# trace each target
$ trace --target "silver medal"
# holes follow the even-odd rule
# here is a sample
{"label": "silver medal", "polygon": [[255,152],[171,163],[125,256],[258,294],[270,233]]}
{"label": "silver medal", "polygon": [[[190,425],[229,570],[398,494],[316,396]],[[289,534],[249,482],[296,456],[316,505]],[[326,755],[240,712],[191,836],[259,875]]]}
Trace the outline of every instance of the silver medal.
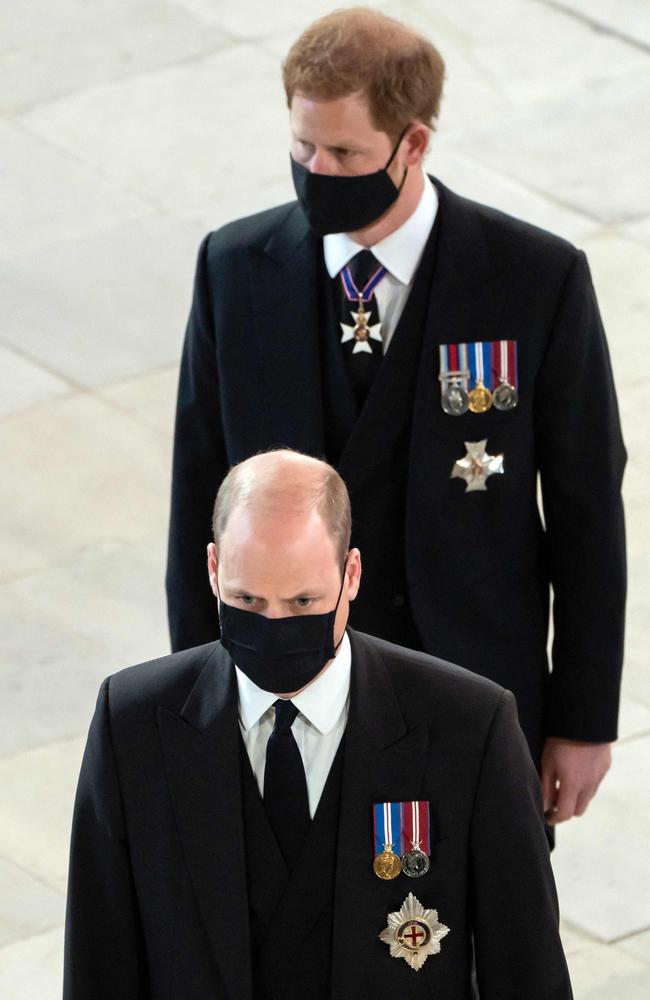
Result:
{"label": "silver medal", "polygon": [[466,413],[469,409],[468,380],[469,372],[460,371],[442,373],[439,377],[441,384],[441,404],[443,411],[449,415],[456,416]]}
{"label": "silver medal", "polygon": [[414,847],[402,856],[401,863],[402,872],[409,877],[414,878],[418,878],[423,876],[429,871],[430,865],[429,856],[417,847]]}
{"label": "silver medal", "polygon": [[502,411],[508,411],[513,409],[517,406],[518,400],[518,393],[515,387],[506,382],[502,382],[494,391],[492,395],[492,401],[495,408]]}

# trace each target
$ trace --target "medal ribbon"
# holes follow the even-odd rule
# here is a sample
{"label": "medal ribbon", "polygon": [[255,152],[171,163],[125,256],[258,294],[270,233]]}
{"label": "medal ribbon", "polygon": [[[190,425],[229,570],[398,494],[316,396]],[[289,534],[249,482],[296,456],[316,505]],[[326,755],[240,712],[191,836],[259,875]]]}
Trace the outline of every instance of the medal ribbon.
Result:
{"label": "medal ribbon", "polygon": [[408,850],[417,847],[429,856],[430,852],[430,834],[429,801],[411,801],[402,803],[402,827],[405,849]]}
{"label": "medal ribbon", "polygon": [[358,302],[360,297],[364,304],[369,303],[373,297],[375,289],[379,283],[388,272],[385,267],[380,266],[370,278],[362,290],[358,289],[352,277],[348,264],[341,270],[341,277],[344,291],[348,299],[354,302]]}
{"label": "medal ribbon", "polygon": [[492,345],[491,342],[476,342],[469,345],[461,345],[466,351],[469,346],[469,366],[472,381],[475,387],[480,381],[487,389],[492,389],[492,367],[490,354]]}
{"label": "medal ribbon", "polygon": [[518,383],[517,374],[517,341],[498,341],[491,344],[492,352],[492,359],[491,368],[495,376],[495,381],[496,385],[503,384],[507,384],[517,388]]}
{"label": "medal ribbon", "polygon": [[401,836],[401,812],[400,803],[375,803],[373,806],[375,857],[387,850],[387,845],[391,844],[393,852],[401,855],[402,851]]}
{"label": "medal ribbon", "polygon": [[440,374],[442,378],[449,373],[465,374],[469,372],[467,358],[467,345],[454,343],[449,345],[443,344],[439,344]]}

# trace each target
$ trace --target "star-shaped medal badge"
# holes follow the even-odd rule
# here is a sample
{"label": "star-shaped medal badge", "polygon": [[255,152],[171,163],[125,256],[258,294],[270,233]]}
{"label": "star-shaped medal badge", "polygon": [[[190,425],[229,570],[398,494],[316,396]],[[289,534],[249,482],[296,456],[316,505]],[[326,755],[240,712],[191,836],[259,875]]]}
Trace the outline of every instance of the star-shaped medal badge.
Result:
{"label": "star-shaped medal badge", "polygon": [[504,474],[504,456],[501,454],[494,456],[486,453],[487,439],[476,442],[464,442],[467,452],[465,456],[455,462],[451,474],[451,478],[461,478],[465,480],[466,484],[465,492],[478,491],[487,491],[486,481],[491,474]]}
{"label": "star-shaped medal badge", "polygon": [[360,298],[358,312],[350,312],[356,324],[352,326],[340,322],[343,333],[340,343],[345,343],[351,340],[355,341],[352,353],[364,351],[372,354],[372,348],[369,342],[369,338],[381,342],[381,323],[369,325],[369,321],[373,311],[366,312]]}
{"label": "star-shaped medal badge", "polygon": [[429,956],[437,954],[441,951],[440,940],[448,934],[450,929],[439,921],[437,910],[425,909],[413,893],[409,893],[400,910],[387,914],[388,925],[379,935],[380,940],[389,945],[391,958],[403,958],[412,969],[419,971]]}

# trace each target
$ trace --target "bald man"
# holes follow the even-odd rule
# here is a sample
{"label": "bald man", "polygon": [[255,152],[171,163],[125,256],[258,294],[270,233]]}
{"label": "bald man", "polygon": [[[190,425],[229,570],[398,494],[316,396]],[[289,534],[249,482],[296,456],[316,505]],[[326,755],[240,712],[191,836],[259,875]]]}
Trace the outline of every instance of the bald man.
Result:
{"label": "bald man", "polygon": [[539,781],[517,722],[514,697],[493,682],[436,659],[353,631],[345,626],[361,581],[361,555],[350,543],[350,505],[345,485],[333,467],[286,450],[250,458],[230,471],[217,495],[207,561],[210,585],[218,600],[222,640],[121,671],[102,685],[82,767],[74,813],[66,935],[64,1000],[347,1000],[403,997],[466,1000],[471,996],[472,940],[481,997],[502,1000],[565,1000],[572,995],[558,932],[557,904],[543,824]]}

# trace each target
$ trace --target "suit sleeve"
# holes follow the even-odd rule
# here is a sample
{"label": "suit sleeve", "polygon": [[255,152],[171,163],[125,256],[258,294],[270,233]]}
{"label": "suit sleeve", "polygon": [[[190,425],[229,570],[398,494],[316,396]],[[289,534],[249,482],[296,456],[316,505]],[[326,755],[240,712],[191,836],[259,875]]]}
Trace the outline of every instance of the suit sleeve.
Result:
{"label": "suit sleeve", "polygon": [[211,514],[217,490],[229,467],[222,424],[214,318],[210,301],[207,267],[208,235],[202,243],[198,256],[193,299],[183,349],[178,393],[174,440],[171,507],[166,582],[168,613],[172,650],[176,651],[212,641],[219,636],[217,606],[209,585],[206,566],[206,545],[211,539]]}
{"label": "suit sleeve", "polygon": [[472,904],[477,976],[481,1000],[570,1000],[572,992],[558,928],[558,905],[548,846],[543,826],[540,784],[523,735],[518,724],[514,697],[505,690],[496,710],[486,742],[475,801],[471,836]]}
{"label": "suit sleeve", "polygon": [[63,1000],[139,1000],[145,996],[142,980],[143,958],[142,936],[127,844],[118,778],[116,773],[108,721],[108,681],[104,681],[100,692],[83,759],[73,814],[66,920]]}
{"label": "suit sleeve", "polygon": [[586,259],[579,251],[567,277],[548,348],[535,389],[536,435],[547,537],[547,554],[554,597],[554,638],[545,730],[547,735],[604,743],[616,738],[622,657],[626,582],[624,521],[621,494],[622,476],[626,460],[607,345]]}

